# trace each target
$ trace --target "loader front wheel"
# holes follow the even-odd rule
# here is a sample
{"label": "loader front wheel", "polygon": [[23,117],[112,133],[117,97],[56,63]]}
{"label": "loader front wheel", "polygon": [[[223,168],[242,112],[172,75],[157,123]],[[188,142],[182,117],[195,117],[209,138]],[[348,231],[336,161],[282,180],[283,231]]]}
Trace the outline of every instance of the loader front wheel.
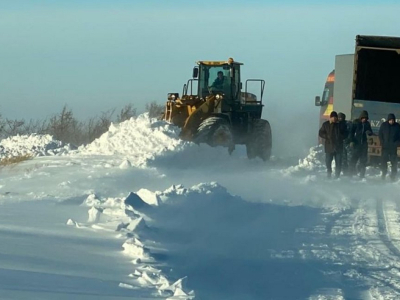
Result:
{"label": "loader front wheel", "polygon": [[198,128],[196,133],[194,137],[194,142],[199,144],[202,143],[206,143],[212,147],[219,146],[227,147],[231,148],[233,145],[233,137],[230,124],[225,118],[213,116],[202,121]]}
{"label": "loader front wheel", "polygon": [[270,125],[268,121],[262,119],[258,119],[254,121],[251,133],[250,131],[248,140],[246,144],[247,155],[249,159],[253,159],[258,157],[265,161],[269,160],[271,155],[272,141],[272,134]]}

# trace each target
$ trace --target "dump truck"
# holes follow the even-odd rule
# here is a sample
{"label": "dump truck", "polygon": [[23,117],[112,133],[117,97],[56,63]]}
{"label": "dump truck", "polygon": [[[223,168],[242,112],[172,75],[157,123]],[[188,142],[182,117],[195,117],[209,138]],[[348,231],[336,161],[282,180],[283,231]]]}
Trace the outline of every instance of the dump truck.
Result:
{"label": "dump truck", "polygon": [[[368,138],[369,147],[368,152],[370,160],[377,157],[381,156],[381,146],[377,135],[381,124],[386,121],[388,113],[394,113],[398,118],[400,114],[400,37],[374,36],[356,35],[355,51],[354,54],[337,55],[335,61],[335,69],[328,76],[324,88],[323,95],[315,97],[315,105],[320,107],[320,125],[325,121],[329,119],[329,115],[333,110],[337,112],[343,112],[349,120],[357,119],[363,110],[368,111],[371,125],[374,135]],[[400,150],[398,147],[398,155],[400,155]]]}
{"label": "dump truck", "polygon": [[[211,146],[220,146],[227,147],[230,154],[235,149],[235,145],[239,144],[246,145],[247,155],[249,159],[258,157],[265,161],[270,159],[272,144],[271,126],[267,120],[262,119],[263,97],[265,81],[261,79],[247,79],[243,87],[241,76],[241,68],[243,64],[235,61],[231,58],[226,61],[198,61],[193,70],[192,76],[183,87],[182,94],[176,93],[168,93],[168,98],[162,118],[167,121],[181,128],[180,138],[197,143],[205,143]],[[249,86],[255,84],[259,87],[259,100],[254,93],[248,92]]]}

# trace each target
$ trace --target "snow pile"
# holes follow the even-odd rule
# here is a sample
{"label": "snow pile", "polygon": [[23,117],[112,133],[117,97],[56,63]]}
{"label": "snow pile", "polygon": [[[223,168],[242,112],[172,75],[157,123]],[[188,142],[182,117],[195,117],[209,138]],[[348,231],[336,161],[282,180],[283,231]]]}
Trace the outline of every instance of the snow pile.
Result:
{"label": "snow pile", "polygon": [[229,156],[227,148],[221,147],[217,147],[213,148],[204,144],[198,145],[191,142],[184,141],[179,138],[180,128],[166,122],[150,118],[147,113],[141,115],[135,119],[133,118],[118,124],[111,124],[109,130],[100,137],[88,145],[79,147],[78,153],[85,155],[120,155],[124,157],[119,167],[124,170],[133,166],[140,167],[165,167],[184,168],[196,166],[213,165],[217,162],[232,160],[237,161],[239,155],[245,157],[245,152],[241,151],[240,147],[233,153],[234,159]]}
{"label": "snow pile", "polygon": [[184,147],[185,142],[179,139],[179,135],[180,129],[168,123],[154,119],[148,117],[148,114],[143,114],[136,118],[132,118],[119,124],[112,124],[107,132],[87,146],[83,146],[78,148],[79,153],[88,155],[92,154],[103,155],[122,155],[130,158],[130,162],[126,161],[121,164],[121,168],[127,168],[132,162],[137,165],[141,165],[145,164],[147,160],[152,159],[156,156],[168,151],[175,151],[181,147]]}
{"label": "snow pile", "polygon": [[[320,171],[325,170],[324,158],[325,156],[324,151],[324,147],[321,145],[320,145],[310,148],[309,154],[303,159],[300,159],[298,165],[294,166],[292,166],[282,171],[285,173],[295,173],[301,171]],[[333,168],[334,166],[334,161],[333,163]]]}
{"label": "snow pile", "polygon": [[14,136],[4,139],[0,141],[0,158],[20,156],[26,155],[39,156],[44,156],[59,155],[68,153],[71,149],[70,145],[54,139],[51,135],[30,134],[32,135],[20,135]]}

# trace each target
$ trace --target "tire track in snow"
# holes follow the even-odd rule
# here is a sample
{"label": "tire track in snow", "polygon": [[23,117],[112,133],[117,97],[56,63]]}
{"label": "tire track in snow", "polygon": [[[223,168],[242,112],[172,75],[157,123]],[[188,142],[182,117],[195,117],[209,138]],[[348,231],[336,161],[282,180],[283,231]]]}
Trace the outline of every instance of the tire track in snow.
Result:
{"label": "tire track in snow", "polygon": [[[338,226],[337,222],[344,216],[347,215],[351,215],[354,211],[354,209],[350,208],[346,208],[348,209],[343,209],[343,210],[337,213],[330,218],[326,225],[326,229],[325,230],[327,235],[332,236],[334,236],[335,235],[333,230],[335,226]],[[342,224],[338,225],[341,226],[345,226]]]}
{"label": "tire track in snow", "polygon": [[378,199],[376,202],[376,208],[378,225],[379,237],[386,247],[388,248],[392,255],[396,256],[396,257],[400,258],[400,251],[394,244],[391,239],[387,226],[387,221],[384,208],[383,200]]}

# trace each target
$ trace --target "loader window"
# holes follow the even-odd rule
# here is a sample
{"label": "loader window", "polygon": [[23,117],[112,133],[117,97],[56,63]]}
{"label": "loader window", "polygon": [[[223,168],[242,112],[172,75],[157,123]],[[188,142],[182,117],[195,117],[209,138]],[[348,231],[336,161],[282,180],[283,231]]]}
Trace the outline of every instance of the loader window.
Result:
{"label": "loader window", "polygon": [[230,85],[231,81],[229,67],[227,66],[210,66],[200,65],[199,89],[199,97],[205,97],[209,95],[210,89],[216,92],[222,92],[226,94],[230,94]]}
{"label": "loader window", "polygon": [[225,70],[221,67],[213,67],[215,68],[210,68],[210,74],[208,84],[208,86],[212,86],[217,88],[218,89],[223,90],[225,86],[229,85],[230,81],[230,74],[229,69]]}

